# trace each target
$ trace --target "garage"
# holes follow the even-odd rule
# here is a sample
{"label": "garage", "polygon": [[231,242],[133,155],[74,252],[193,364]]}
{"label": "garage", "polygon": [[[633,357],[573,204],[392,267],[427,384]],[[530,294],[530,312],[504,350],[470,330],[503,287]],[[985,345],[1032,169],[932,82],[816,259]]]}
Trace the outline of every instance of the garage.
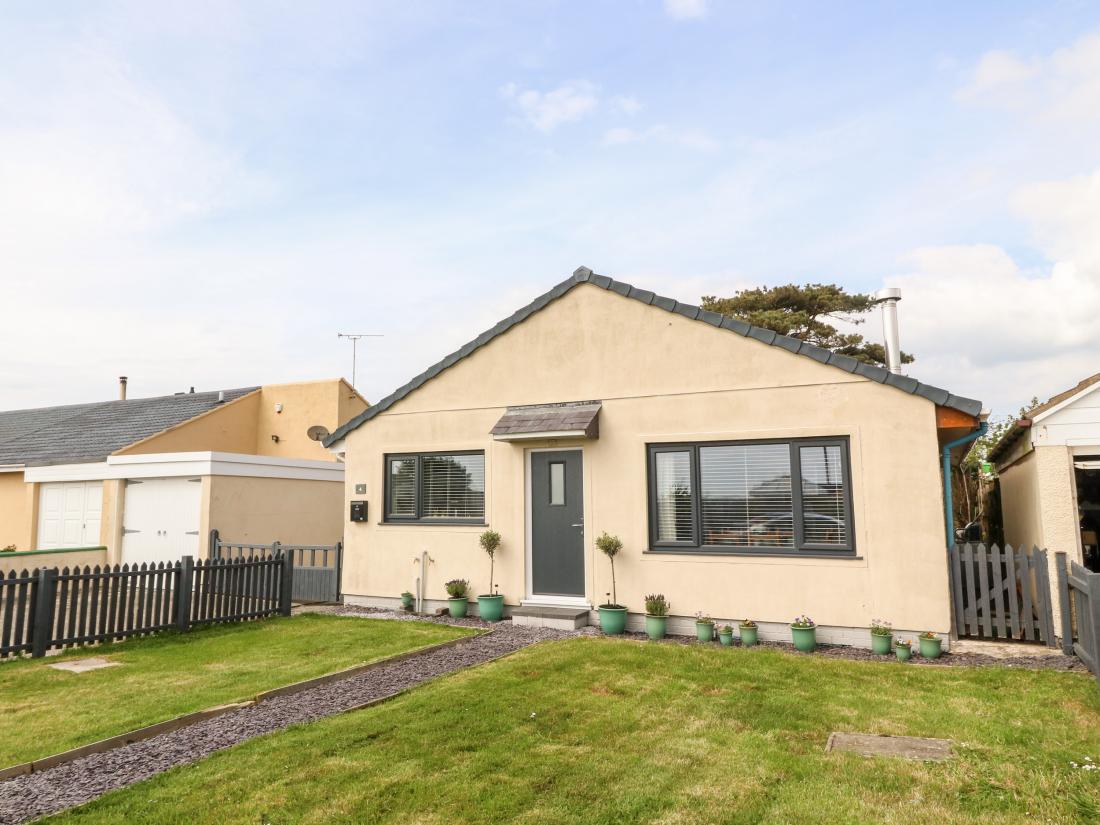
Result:
{"label": "garage", "polygon": [[184,555],[199,556],[199,539],[202,478],[159,478],[126,479],[123,510],[122,562],[128,564],[171,562],[178,561]]}
{"label": "garage", "polygon": [[40,489],[37,549],[51,549],[99,546],[101,542],[100,531],[103,502],[103,481],[78,481],[72,482],[42,484]]}

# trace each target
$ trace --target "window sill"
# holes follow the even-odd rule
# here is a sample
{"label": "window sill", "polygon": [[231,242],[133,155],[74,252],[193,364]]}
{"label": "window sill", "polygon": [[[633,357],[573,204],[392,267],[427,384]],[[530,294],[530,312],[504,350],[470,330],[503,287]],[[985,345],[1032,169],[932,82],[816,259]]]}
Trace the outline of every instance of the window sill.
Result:
{"label": "window sill", "polygon": [[700,557],[742,557],[804,559],[829,559],[847,561],[863,561],[863,556],[853,553],[804,551],[800,552],[754,551],[750,550],[710,550],[667,548],[653,548],[643,551],[643,555],[678,555]]}
{"label": "window sill", "polygon": [[377,526],[395,526],[399,527],[408,526],[416,527],[429,526],[456,526],[479,527],[484,528],[490,526],[485,522],[458,521],[452,520],[435,520],[431,521],[385,521],[376,523]]}

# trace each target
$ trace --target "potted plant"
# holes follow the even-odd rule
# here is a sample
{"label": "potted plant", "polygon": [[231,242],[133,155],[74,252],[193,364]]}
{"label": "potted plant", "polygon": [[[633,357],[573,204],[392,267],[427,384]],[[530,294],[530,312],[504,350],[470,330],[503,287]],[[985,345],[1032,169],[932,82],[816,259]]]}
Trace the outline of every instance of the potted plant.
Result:
{"label": "potted plant", "polygon": [[696,628],[698,640],[704,642],[711,642],[714,638],[714,620],[700,612],[696,613]]}
{"label": "potted plant", "polygon": [[480,535],[479,541],[482,548],[490,558],[490,581],[488,594],[478,596],[479,615],[483,620],[491,622],[499,621],[503,614],[503,597],[495,590],[493,581],[495,561],[495,554],[501,543],[501,536],[497,531],[487,530]]}
{"label": "potted plant", "polygon": [[405,591],[400,595],[402,605],[405,610],[413,610],[414,596],[410,591]]}
{"label": "potted plant", "polygon": [[891,623],[878,619],[874,619],[870,628],[872,653],[878,655],[888,655],[891,649],[893,640],[893,633]]}
{"label": "potted plant", "polygon": [[659,640],[665,637],[667,628],[667,618],[670,606],[663,594],[652,594],[645,597],[646,616],[645,620],[646,632],[650,640]]}
{"label": "potted plant", "polygon": [[608,635],[617,635],[623,633],[625,629],[627,614],[627,608],[617,603],[617,597],[614,564],[615,557],[622,549],[622,541],[616,536],[603,532],[596,540],[597,547],[610,560],[613,591],[607,594],[608,598],[607,602],[599,607],[600,626],[603,632]]}
{"label": "potted plant", "polygon": [[720,627],[718,632],[719,640],[722,646],[732,646],[733,642],[733,629],[731,625],[725,624]]}
{"label": "potted plant", "polygon": [[911,657],[912,653],[911,648],[911,641],[899,639],[895,643],[895,653],[898,661],[903,662],[908,661]]}
{"label": "potted plant", "polygon": [[451,617],[458,618],[463,618],[467,616],[468,603],[467,599],[468,581],[464,579],[454,579],[444,583],[449,597],[449,613]]}
{"label": "potted plant", "polygon": [[802,652],[813,652],[816,648],[816,625],[810,617],[804,615],[796,618],[790,625],[792,633],[792,640],[796,649]]}
{"label": "potted plant", "polygon": [[920,655],[925,658],[932,659],[936,659],[940,657],[942,652],[942,639],[936,634],[930,631],[925,631],[919,635],[919,645]]}
{"label": "potted plant", "polygon": [[744,619],[739,623],[740,639],[743,646],[747,647],[756,645],[758,640],[758,626],[752,619]]}

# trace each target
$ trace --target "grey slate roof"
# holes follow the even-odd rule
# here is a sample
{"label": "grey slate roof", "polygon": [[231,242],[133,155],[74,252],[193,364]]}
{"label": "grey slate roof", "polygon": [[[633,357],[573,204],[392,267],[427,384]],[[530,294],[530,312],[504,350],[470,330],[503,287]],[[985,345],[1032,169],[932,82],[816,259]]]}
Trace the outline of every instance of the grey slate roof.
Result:
{"label": "grey slate roof", "polygon": [[[188,420],[218,406],[218,391],[41,408],[0,412],[0,465],[21,465],[32,466],[103,461],[110,454],[135,442]],[[259,388],[223,390],[225,402],[234,400]]]}
{"label": "grey slate roof", "polygon": [[585,401],[538,405],[531,405],[508,407],[505,413],[490,431],[493,436],[503,437],[526,434],[573,431],[583,431],[586,438],[598,438],[598,416],[602,405],[600,401]]}
{"label": "grey slate roof", "polygon": [[426,370],[367,410],[342,425],[325,440],[325,446],[330,446],[367,421],[380,414],[437,375],[537,312],[578,285],[587,283],[615,293],[788,351],[927,399],[939,405],[977,416],[983,407],[980,401],[955,395],[946,390],[922,383],[910,377],[892,373],[881,367],[868,365],[851,358],[787,336],[662,296],[598,274],[582,265],[568,278]]}

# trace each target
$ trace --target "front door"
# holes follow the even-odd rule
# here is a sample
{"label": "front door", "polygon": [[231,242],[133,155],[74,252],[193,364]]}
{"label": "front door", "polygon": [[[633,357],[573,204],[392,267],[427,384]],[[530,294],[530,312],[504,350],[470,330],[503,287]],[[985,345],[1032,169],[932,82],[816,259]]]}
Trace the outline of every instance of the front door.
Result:
{"label": "front door", "polygon": [[582,465],[582,450],[531,452],[531,506],[532,528],[531,565],[532,596],[583,598],[585,594]]}

